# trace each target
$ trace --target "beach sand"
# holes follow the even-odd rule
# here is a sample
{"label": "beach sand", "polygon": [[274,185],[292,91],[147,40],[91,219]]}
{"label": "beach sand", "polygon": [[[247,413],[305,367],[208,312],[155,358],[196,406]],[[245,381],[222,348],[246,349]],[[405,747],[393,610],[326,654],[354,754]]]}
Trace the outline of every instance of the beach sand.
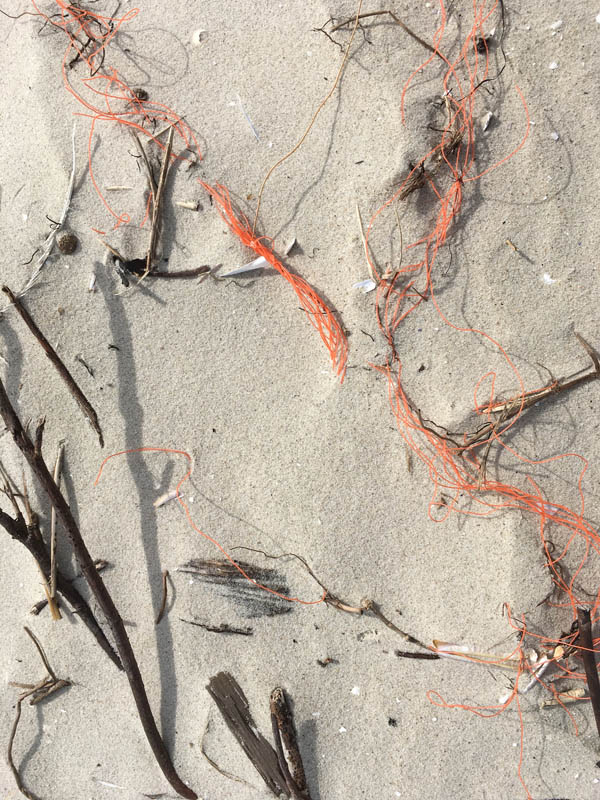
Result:
{"label": "beach sand", "polygon": [[[189,467],[184,456],[162,452],[134,453],[111,459],[94,487],[101,460],[118,451],[146,447],[186,451],[193,458],[193,477],[180,489],[195,525],[235,557],[278,572],[287,594],[318,602],[323,590],[291,556],[276,562],[237,547],[301,555],[330,592],[355,605],[372,598],[396,625],[429,645],[435,639],[505,655],[518,645],[503,604],[537,633],[557,638],[572,625],[571,609],[539,606],[553,586],[541,547],[538,516],[510,509],[485,517],[452,514],[438,524],[427,513],[434,489],[425,465],[408,455],[389,405],[387,379],[369,365],[384,364],[389,349],[377,326],[373,293],[364,294],[353,285],[369,277],[356,212],[357,203],[366,224],[435,139],[427,124],[440,118],[443,65],[434,60],[410,84],[401,120],[401,92],[410,75],[430,54],[400,28],[379,17],[358,29],[342,79],[300,149],[272,174],[261,201],[260,228],[280,254],[294,237],[297,244],[284,261],[338,311],[349,340],[348,367],[343,385],[289,283],[270,268],[221,283],[208,278],[121,284],[97,233],[128,258],[144,257],[149,239],[143,221],[145,180],[129,132],[110,121],[97,121],[92,142],[94,179],[115,211],[132,219],[118,229],[91,182],[88,166],[90,119],[62,83],[65,32],[27,16],[1,20],[3,108],[1,197],[2,281],[16,291],[26,283],[36,263],[24,265],[61,212],[71,169],[71,133],[75,122],[76,180],[66,226],[81,242],[73,256],[54,251],[24,302],[99,414],[105,447],[13,308],[0,318],[2,380],[23,421],[45,415],[44,456],[52,466],[59,441],[65,441],[63,488],[92,556],[111,563],[103,576],[127,627],[160,728],[180,775],[205,800],[270,796],[204,688],[212,675],[228,670],[242,686],[260,731],[270,740],[269,694],[278,685],[290,694],[312,800],[464,797],[505,800],[528,796],[519,778],[521,727],[516,703],[492,719],[432,704],[426,693],[439,692],[449,704],[495,706],[510,688],[510,672],[455,660],[407,660],[394,653],[412,647],[374,616],[344,614],[325,604],[280,604],[267,616],[264,597],[251,601],[176,570],[188,560],[222,558],[218,548],[192,528],[177,499],[155,509],[154,500],[175,488]],[[596,203],[600,158],[597,76],[600,66],[598,10],[587,3],[505,4],[504,70],[475,96],[476,174],[510,154],[528,130],[519,88],[532,117],[528,141],[512,159],[464,189],[463,207],[436,265],[437,305],[454,326],[484,330],[506,348],[529,390],[590,365],[573,332],[600,348],[597,279],[599,240]],[[171,271],[221,263],[225,273],[255,257],[228,230],[197,179],[225,185],[251,220],[264,174],[296,143],[336,78],[343,50],[316,28],[357,13],[354,2],[169,3],[147,0],[107,47],[105,64],[186,119],[204,158],[195,168],[173,167],[166,192],[161,249]],[[126,800],[148,796],[175,797],[151,755],[124,674],[118,672],[77,617],[67,611],[60,623],[28,611],[44,595],[37,566],[21,545],[1,533],[0,749],[5,754],[18,691],[7,682],[43,679],[43,667],[22,626],[35,630],[57,675],[72,680],[73,687],[33,709],[25,704],[12,752],[26,787],[44,800]],[[449,328],[427,302],[396,331],[405,390],[427,417],[452,430],[465,430],[477,380],[494,369],[498,397],[520,391],[497,348],[479,336]],[[521,773],[531,797],[586,800],[600,793],[597,735],[589,702],[571,709],[580,736],[564,710],[538,708],[547,693],[539,686],[520,696],[524,735]],[[530,460],[576,452],[590,461],[583,483],[586,519],[598,521],[598,387],[592,382],[525,414],[505,440]],[[524,488],[532,476],[546,500],[579,508],[577,458],[531,466],[504,452],[489,458],[488,473]],[[404,246],[428,233],[438,211],[434,193],[426,187],[401,207]],[[441,21],[439,5],[410,0],[395,10],[407,25],[429,43]],[[458,0],[448,18],[443,51],[455,59],[472,24],[473,4]],[[373,230],[373,256],[382,269],[400,254],[393,220]],[[2,464],[19,483],[24,461],[6,432],[0,446]],[[31,500],[47,533],[51,508],[40,486],[29,476]],[[593,603],[599,576],[597,556],[591,555],[579,580]],[[216,634],[182,620],[253,628],[251,636]],[[59,560],[68,575],[79,571],[59,525]],[[163,569],[171,573],[168,613],[157,626]],[[1,764],[0,798],[20,797],[7,765]],[[490,46],[490,78],[504,62],[498,43]],[[547,535],[561,551],[570,534],[550,526]],[[565,562],[574,571],[585,552],[577,541]],[[89,73],[81,63],[68,73],[78,90]],[[200,751],[206,727],[205,750],[237,783],[212,768]],[[101,2],[88,7],[107,16],[114,8]],[[499,12],[485,25],[500,34]],[[348,29],[331,35],[344,47]],[[197,201],[197,212],[175,204]],[[98,611],[82,579],[79,588]],[[23,1],[9,13],[32,9]]]}

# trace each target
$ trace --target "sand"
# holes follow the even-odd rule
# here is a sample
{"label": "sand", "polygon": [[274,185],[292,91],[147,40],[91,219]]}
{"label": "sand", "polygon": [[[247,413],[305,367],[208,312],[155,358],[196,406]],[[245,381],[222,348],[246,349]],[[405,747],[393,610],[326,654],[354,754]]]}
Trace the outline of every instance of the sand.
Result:
{"label": "sand", "polygon": [[[502,607],[531,613],[531,629],[558,637],[571,623],[570,612],[535,608],[551,589],[535,517],[512,511],[482,519],[455,514],[439,525],[426,514],[433,487],[419,462],[411,470],[388,403],[387,381],[368,365],[385,361],[386,345],[377,328],[372,297],[352,287],[368,276],[356,215],[357,202],[366,222],[427,146],[432,103],[440,99],[441,66],[434,63],[415,79],[406,99],[406,125],[401,123],[400,96],[405,81],[428,54],[418,43],[382,19],[358,32],[342,81],[300,150],[274,173],[264,193],[260,222],[280,253],[296,237],[287,263],[339,311],[351,348],[343,386],[287,282],[270,269],[224,284],[208,279],[148,283],[125,292],[93,228],[129,256],[144,256],[148,232],[140,228],[145,184],[130,137],[111,123],[97,123],[93,166],[98,185],[132,187],[106,195],[113,207],[133,218],[116,232],[86,170],[89,121],[64,87],[59,67],[66,45],[64,34],[28,16],[1,20],[3,105],[1,198],[2,280],[17,291],[32,274],[27,262],[62,209],[71,166],[71,133],[74,120],[78,171],[67,226],[81,241],[75,255],[54,253],[24,301],[96,409],[107,441],[103,450],[75,402],[13,309],[0,316],[2,379],[23,420],[46,415],[44,453],[51,464],[59,441],[66,440],[63,488],[93,557],[111,562],[104,579],[125,621],[157,718],[180,775],[206,800],[268,797],[258,775],[233,739],[204,687],[214,673],[229,670],[243,687],[260,730],[270,739],[269,693],[282,685],[291,697],[312,800],[463,797],[500,800],[527,796],[518,775],[521,730],[515,704],[493,720],[432,705],[426,692],[439,691],[449,703],[496,705],[509,686],[507,672],[448,660],[412,661],[394,655],[410,646],[374,617],[345,615],[324,604],[290,606],[287,614],[250,617],[249,607],[175,569],[193,558],[218,559],[218,549],[192,529],[176,500],[154,509],[155,498],[175,487],[188,468],[184,457],[161,453],[134,454],[110,460],[97,487],[93,483],[104,456],[142,446],[184,450],[194,458],[193,479],[181,489],[196,525],[227,549],[239,546],[303,556],[330,591],[356,604],[373,597],[396,624],[429,644],[436,639],[468,645],[480,651],[509,652],[517,644]],[[590,363],[572,334],[574,328],[599,347],[596,190],[600,159],[597,84],[600,26],[589,3],[506,3],[506,69],[475,104],[477,162],[482,170],[514,149],[527,127],[515,83],[527,101],[532,123],[528,143],[513,159],[466,189],[462,215],[440,259],[440,306],[455,325],[486,329],[514,359],[529,389],[548,382],[542,365],[562,377]],[[171,270],[210,264],[232,270],[253,258],[226,229],[197,179],[225,184],[250,214],[266,170],[295,144],[338,72],[342,51],[315,27],[356,13],[355,3],[304,2],[166,3],[147,0],[109,47],[106,59],[134,86],[177,111],[196,134],[204,160],[196,169],[173,171],[166,198],[163,250]],[[70,612],[60,624],[27,612],[43,594],[37,567],[22,547],[1,533],[0,749],[5,753],[17,692],[8,681],[37,682],[44,672],[22,625],[36,631],[57,674],[74,682],[72,688],[39,707],[24,706],[13,754],[27,788],[45,800],[123,800],[172,793],[151,756],[126,681]],[[470,414],[476,381],[490,369],[498,370],[498,391],[517,391],[496,350],[479,338],[449,330],[428,307],[398,330],[406,388],[427,415],[453,429]],[[532,798],[593,798],[600,792],[597,739],[589,703],[574,709],[580,737],[562,709],[540,712],[541,689],[521,696],[524,727],[523,777]],[[584,483],[587,519],[598,520],[597,387],[592,383],[521,419],[509,442],[532,459],[573,451],[590,460]],[[535,467],[533,474],[548,498],[576,506],[579,465],[574,459]],[[293,559],[274,562],[241,550],[239,558],[279,570],[293,596],[318,601],[322,590]],[[396,10],[410,27],[430,42],[439,21],[438,5],[410,0]],[[402,229],[406,243],[422,236],[436,213],[431,196],[408,201]],[[472,4],[460,0],[449,18],[445,49],[454,58],[472,19]],[[1,460],[16,480],[24,464],[8,433],[0,442]],[[253,636],[226,636],[186,624],[183,619],[253,628]],[[164,568],[172,575],[168,615],[156,626]],[[525,464],[491,463],[520,486],[532,472]],[[50,510],[40,487],[29,478],[32,500],[47,531]],[[8,767],[1,765],[2,800],[19,797]],[[599,566],[591,558],[582,581],[588,592],[597,592]],[[77,569],[64,537],[58,545],[62,567],[73,576]],[[237,783],[217,772],[200,753],[207,723],[206,751]],[[392,255],[386,233],[374,243],[383,262]],[[494,75],[504,61],[497,47],[490,58]],[[495,117],[484,135],[480,122],[489,110]],[[199,202],[198,212],[176,206],[176,201]],[[106,14],[113,9],[102,2],[89,7]],[[554,531],[557,547],[565,546],[566,534]]]}

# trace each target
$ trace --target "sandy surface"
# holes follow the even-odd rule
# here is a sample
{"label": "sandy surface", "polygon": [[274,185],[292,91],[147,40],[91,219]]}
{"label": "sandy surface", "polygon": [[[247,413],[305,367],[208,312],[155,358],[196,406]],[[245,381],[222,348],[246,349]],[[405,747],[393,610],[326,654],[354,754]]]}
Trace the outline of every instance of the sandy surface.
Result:
{"label": "sandy surface", "polygon": [[[410,473],[381,375],[366,367],[386,358],[370,295],[352,288],[368,276],[356,218],[357,201],[366,221],[428,145],[431,104],[440,99],[441,67],[434,63],[415,79],[406,99],[406,126],[401,126],[400,96],[405,80],[425,57],[421,45],[382,21],[358,33],[343,80],[301,149],[273,174],[264,195],[260,222],[280,252],[294,236],[299,245],[286,261],[341,313],[351,350],[343,386],[287,283],[269,269],[228,284],[205,280],[157,282],[124,293],[93,228],[130,257],[145,255],[147,228],[140,230],[145,182],[126,131],[99,122],[93,160],[97,184],[131,186],[108,199],[133,222],[116,231],[86,172],[89,121],[64,87],[60,71],[65,35],[27,17],[1,20],[3,109],[1,198],[2,280],[16,290],[26,282],[33,266],[24,266],[61,210],[69,178],[71,129],[76,119],[77,178],[67,224],[82,243],[74,256],[53,255],[25,302],[98,411],[106,442],[104,450],[41,350],[12,309],[0,318],[3,381],[23,420],[46,414],[45,456],[52,463],[59,439],[66,442],[64,488],[92,555],[112,563],[104,578],[124,618],[167,743],[181,776],[206,800],[266,797],[257,774],[229,733],[205,689],[209,676],[228,669],[245,690],[259,728],[270,738],[268,695],[279,684],[291,694],[312,800],[465,797],[509,800],[527,796],[518,778],[520,727],[515,705],[493,720],[432,706],[425,692],[437,690],[451,703],[494,705],[509,686],[505,672],[448,661],[409,661],[393,654],[406,643],[376,619],[342,614],[325,605],[291,605],[287,614],[251,617],[249,607],[174,570],[191,558],[218,558],[216,547],[193,531],[176,501],[155,510],[153,500],[174,488],[187,469],[185,458],[158,453],[134,454],[110,460],[97,488],[92,485],[104,455],[139,446],[185,449],[194,459],[193,480],[182,488],[196,525],[228,549],[242,544],[274,553],[299,552],[331,591],[355,603],[374,597],[398,625],[426,642],[439,639],[507,653],[516,643],[501,606],[532,613],[531,628],[556,637],[571,624],[570,613],[535,607],[551,589],[535,518],[511,511],[482,520],[454,514],[440,525],[427,518],[432,484],[419,462]],[[597,281],[599,234],[596,203],[600,157],[597,83],[600,27],[590,3],[507,3],[506,68],[490,94],[478,93],[473,116],[494,112],[494,123],[475,145],[481,170],[507,154],[524,135],[525,121],[515,82],[527,100],[532,122],[529,140],[516,157],[466,190],[462,216],[440,258],[440,307],[456,325],[484,329],[502,342],[531,389],[548,381],[543,365],[558,377],[588,366],[572,328],[600,347]],[[174,169],[169,181],[162,246],[171,270],[221,262],[227,271],[253,258],[227,230],[196,179],[224,183],[250,214],[266,170],[296,142],[337,74],[342,52],[315,27],[356,12],[353,3],[293,2],[169,3],[149,0],[113,41],[106,56],[128,82],[182,114],[197,136],[204,159],[195,170]],[[13,753],[27,787],[45,800],[125,800],[170,791],[149,751],[127,684],[76,618],[29,617],[28,608],[42,596],[39,573],[26,550],[1,533],[0,748],[4,754],[17,693],[7,682],[40,680],[43,670],[22,625],[35,629],[58,675],[71,678],[73,688],[36,709],[25,706]],[[398,330],[406,388],[427,415],[456,430],[472,409],[474,383],[490,369],[498,370],[498,391],[517,391],[498,354],[479,338],[450,331],[428,307]],[[574,709],[580,737],[562,709],[540,712],[538,689],[522,697],[525,736],[522,775],[533,798],[587,798],[600,794],[597,747],[589,705]],[[588,519],[598,520],[598,390],[592,383],[523,418],[510,441],[531,459],[572,451],[590,459],[584,485]],[[576,505],[578,465],[572,460],[534,468],[546,497]],[[437,4],[408,1],[397,13],[428,42],[440,20]],[[321,590],[292,559],[275,562],[293,596],[317,601]],[[421,237],[434,216],[431,197],[409,202],[402,226],[406,242]],[[444,40],[452,57],[471,25],[472,5],[457,1]],[[225,636],[187,625],[181,619],[253,627],[253,637]],[[162,569],[171,570],[173,588],[168,616],[156,627]],[[8,434],[0,442],[1,460],[17,480],[23,464]],[[521,486],[530,470],[502,458],[490,465]],[[208,755],[247,783],[233,782],[210,767],[199,750],[209,720]],[[5,765],[0,768],[1,800],[19,796]],[[46,532],[50,509],[39,487],[29,483]],[[589,592],[597,592],[598,565],[590,560],[582,581]],[[394,254],[384,234],[374,241],[382,264]],[[77,572],[64,540],[59,551],[65,572]],[[177,206],[177,200],[200,202],[198,213]],[[243,559],[274,567],[253,553]],[[503,58],[493,50],[492,73]],[[94,270],[97,291],[87,291]]]}

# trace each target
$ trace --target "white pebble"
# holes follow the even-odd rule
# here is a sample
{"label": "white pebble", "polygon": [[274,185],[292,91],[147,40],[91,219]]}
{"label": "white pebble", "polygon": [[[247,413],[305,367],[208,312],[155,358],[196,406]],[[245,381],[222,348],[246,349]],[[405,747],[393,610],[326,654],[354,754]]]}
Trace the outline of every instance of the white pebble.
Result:
{"label": "white pebble", "polygon": [[342,734],[347,732],[346,728],[342,726],[339,729],[339,733]]}
{"label": "white pebble", "polygon": [[554,31],[557,31],[562,27],[563,21],[560,19],[550,25],[550,29]]}
{"label": "white pebble", "polygon": [[356,686],[352,688],[351,693],[352,694],[356,696],[360,695],[360,688],[357,686]]}
{"label": "white pebble", "polygon": [[551,135],[554,141],[559,141],[560,137],[558,133],[556,132],[552,132]]}
{"label": "white pebble", "polygon": [[596,17],[596,23],[600,24],[600,12]]}
{"label": "white pebble", "polygon": [[557,62],[551,62],[549,65],[549,69],[553,70],[557,69],[559,65],[558,64]]}

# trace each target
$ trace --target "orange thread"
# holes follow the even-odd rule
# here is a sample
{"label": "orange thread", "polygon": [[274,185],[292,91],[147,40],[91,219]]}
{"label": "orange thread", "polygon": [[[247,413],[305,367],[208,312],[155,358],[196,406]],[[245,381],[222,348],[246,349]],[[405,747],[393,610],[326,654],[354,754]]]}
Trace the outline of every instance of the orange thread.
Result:
{"label": "orange thread", "polygon": [[190,465],[187,471],[176,486],[177,499],[184,511],[186,518],[192,529],[198,533],[217,548],[222,554],[242,575],[246,579],[258,588],[289,602],[294,602],[304,605],[317,605],[324,601],[327,592],[324,590],[320,600],[308,601],[295,597],[291,597],[276,591],[258,582],[248,575],[244,570],[226,551],[221,544],[208,534],[199,529],[194,522],[188,507],[180,493],[181,486],[190,478],[192,471],[192,457],[185,451],[177,449],[154,447],[141,447],[120,451],[107,456],[101,464],[93,486],[97,486],[105,466],[108,461],[118,456],[134,453],[147,452],[158,452],[184,456]]}

